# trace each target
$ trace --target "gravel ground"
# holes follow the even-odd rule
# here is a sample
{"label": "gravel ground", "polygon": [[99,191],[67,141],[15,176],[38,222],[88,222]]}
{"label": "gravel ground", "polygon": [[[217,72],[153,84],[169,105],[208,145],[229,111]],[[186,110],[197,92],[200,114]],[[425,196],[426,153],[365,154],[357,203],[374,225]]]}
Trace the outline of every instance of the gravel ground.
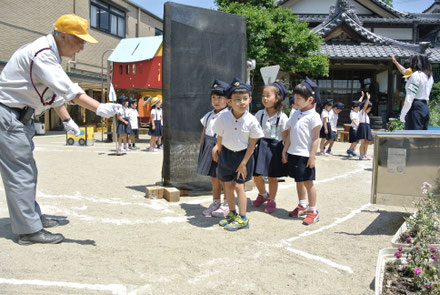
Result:
{"label": "gravel ground", "polygon": [[200,212],[210,204],[212,196],[182,197],[179,203],[144,198],[145,186],[161,180],[162,153],[145,153],[147,138],[143,134],[139,146],[144,148],[119,157],[109,155],[114,149],[114,144],[99,142],[90,147],[66,146],[64,135],[46,135],[35,138],[36,147],[35,156],[39,170],[39,179],[37,197],[44,213],[65,220],[69,224],[52,229],[66,236],[66,241],[57,245],[41,245],[21,246],[16,243],[17,238],[11,231],[3,187],[0,183],[0,294],[296,294],[373,294],[377,255],[380,249],[391,246],[391,238],[403,221],[404,208],[370,205],[371,175],[371,161],[350,160],[344,155],[348,143],[336,143],[333,149],[336,155],[317,158],[317,191],[320,222],[310,226],[303,225],[301,221],[290,218],[287,213],[297,205],[296,185],[291,178],[281,183],[277,197],[277,210],[272,214],[263,213],[263,208],[252,208],[251,202],[257,195],[256,191],[248,192],[248,214],[251,229],[229,233],[217,225],[219,218],[204,218]]}

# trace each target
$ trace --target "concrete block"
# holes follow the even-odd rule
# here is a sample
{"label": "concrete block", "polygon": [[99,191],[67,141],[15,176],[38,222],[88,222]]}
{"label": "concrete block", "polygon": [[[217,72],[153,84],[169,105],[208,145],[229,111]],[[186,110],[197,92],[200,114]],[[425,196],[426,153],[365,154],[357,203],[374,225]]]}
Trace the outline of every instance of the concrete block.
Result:
{"label": "concrete block", "polygon": [[164,195],[164,188],[160,186],[146,186],[146,193],[145,197],[147,198],[154,199],[162,199]]}
{"label": "concrete block", "polygon": [[165,187],[164,190],[164,197],[167,201],[172,202],[178,202],[180,199],[180,192],[177,188],[171,187]]}

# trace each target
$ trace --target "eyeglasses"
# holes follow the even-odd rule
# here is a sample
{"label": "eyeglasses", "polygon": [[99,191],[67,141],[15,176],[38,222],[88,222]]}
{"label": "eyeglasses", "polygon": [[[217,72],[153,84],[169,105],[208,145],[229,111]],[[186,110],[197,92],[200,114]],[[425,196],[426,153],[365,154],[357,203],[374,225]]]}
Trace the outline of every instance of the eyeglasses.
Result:
{"label": "eyeglasses", "polygon": [[250,99],[248,97],[245,97],[241,98],[236,98],[232,99],[232,102],[237,103],[246,102]]}

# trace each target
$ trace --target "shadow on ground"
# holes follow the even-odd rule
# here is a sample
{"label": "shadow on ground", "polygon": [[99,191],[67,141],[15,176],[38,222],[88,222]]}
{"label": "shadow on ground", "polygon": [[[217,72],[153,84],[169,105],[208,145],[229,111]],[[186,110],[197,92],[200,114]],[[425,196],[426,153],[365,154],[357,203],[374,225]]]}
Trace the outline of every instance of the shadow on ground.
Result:
{"label": "shadow on ground", "polygon": [[[0,238],[2,238],[13,241],[15,243],[17,243],[18,237],[18,235],[16,235],[12,232],[9,218],[0,218]],[[88,239],[86,240],[80,240],[67,238],[62,242],[65,243],[75,243],[81,245],[87,245],[96,246],[96,242],[93,240]],[[57,219],[60,221],[66,220],[66,225],[69,221],[63,216],[46,215],[46,217]],[[50,231],[53,232],[58,232],[58,229],[61,229],[61,227],[57,227]]]}
{"label": "shadow on ground", "polygon": [[363,213],[379,214],[374,221],[365,228],[362,232],[358,233],[338,232],[334,233],[356,236],[365,235],[386,235],[393,236],[399,228],[404,222],[404,217],[409,215],[408,213],[400,212],[392,212],[380,210],[375,211],[369,210],[362,210]]}

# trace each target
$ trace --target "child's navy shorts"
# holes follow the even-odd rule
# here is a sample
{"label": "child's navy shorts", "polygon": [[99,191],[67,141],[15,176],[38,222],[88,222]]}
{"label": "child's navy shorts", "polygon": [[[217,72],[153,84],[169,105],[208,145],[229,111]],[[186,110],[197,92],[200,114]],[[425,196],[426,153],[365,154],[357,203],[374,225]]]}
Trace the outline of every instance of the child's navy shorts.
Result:
{"label": "child's navy shorts", "polygon": [[254,158],[252,154],[250,158],[246,165],[247,174],[245,180],[241,176],[238,178],[236,170],[242,161],[246,153],[246,150],[247,149],[235,152],[228,149],[222,146],[220,154],[217,168],[216,172],[218,180],[225,182],[235,181],[237,183],[244,183],[252,179],[254,168]]}
{"label": "child's navy shorts", "polygon": [[315,168],[310,168],[306,167],[309,157],[306,157],[288,154],[288,173],[289,177],[295,178],[295,182],[298,182],[311,181],[315,180]]}

